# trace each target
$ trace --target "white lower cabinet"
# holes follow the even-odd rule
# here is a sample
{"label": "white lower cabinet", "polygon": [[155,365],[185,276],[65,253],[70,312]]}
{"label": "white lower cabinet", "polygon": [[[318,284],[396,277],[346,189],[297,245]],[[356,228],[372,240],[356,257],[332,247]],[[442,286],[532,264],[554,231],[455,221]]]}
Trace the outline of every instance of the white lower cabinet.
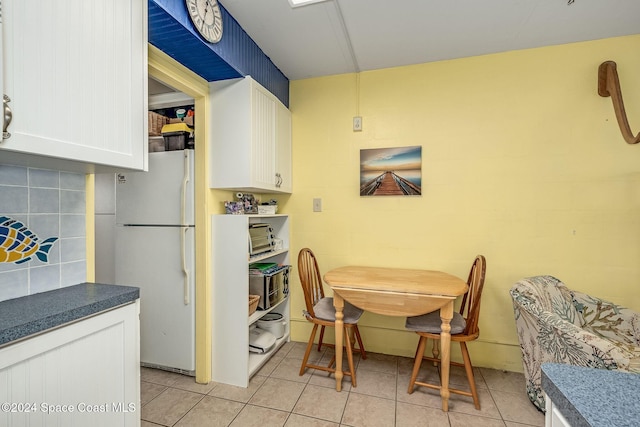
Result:
{"label": "white lower cabinet", "polygon": [[561,413],[558,408],[549,397],[547,394],[545,397],[545,408],[546,412],[545,417],[545,427],[571,427],[571,425]]}
{"label": "white lower cabinet", "polygon": [[42,427],[57,426],[73,427],[96,426],[140,426],[139,310],[139,300],[126,305],[15,343],[0,349],[0,425],[10,427],[21,426]]}
{"label": "white lower cabinet", "polygon": [[[247,387],[251,378],[290,337],[290,308],[289,295],[272,307],[264,310],[258,310],[250,316],[248,303],[249,289],[249,264],[256,262],[270,262],[289,265],[289,219],[287,215],[212,215],[212,249],[212,381],[243,387]],[[276,341],[275,347],[265,353],[254,353],[249,351],[249,331],[266,313],[277,313],[282,314],[285,325],[284,335]],[[282,248],[249,258],[249,225],[255,223],[267,223],[272,226],[275,238],[282,240]]]}

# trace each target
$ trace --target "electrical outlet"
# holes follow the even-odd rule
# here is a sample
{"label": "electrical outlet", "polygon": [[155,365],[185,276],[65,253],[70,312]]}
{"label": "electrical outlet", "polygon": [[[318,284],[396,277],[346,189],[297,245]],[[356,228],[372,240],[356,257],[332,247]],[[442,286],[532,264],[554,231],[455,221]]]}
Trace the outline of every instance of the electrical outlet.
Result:
{"label": "electrical outlet", "polygon": [[357,116],[353,117],[353,131],[362,131],[362,117],[360,116]]}
{"label": "electrical outlet", "polygon": [[316,212],[321,212],[322,210],[322,203],[321,198],[314,198],[313,201],[313,211]]}

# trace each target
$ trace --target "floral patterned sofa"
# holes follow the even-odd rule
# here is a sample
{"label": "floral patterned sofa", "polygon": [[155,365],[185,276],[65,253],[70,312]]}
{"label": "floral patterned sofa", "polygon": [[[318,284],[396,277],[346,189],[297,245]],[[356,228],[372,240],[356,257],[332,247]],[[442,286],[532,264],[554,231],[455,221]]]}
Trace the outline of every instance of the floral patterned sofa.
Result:
{"label": "floral patterned sofa", "polygon": [[544,411],[545,403],[541,387],[541,364],[546,362],[561,363],[596,368],[627,371],[640,373],[640,313],[588,295],[569,289],[557,278],[550,276],[537,276],[520,280],[510,289],[514,310],[517,331],[523,358],[524,372],[528,397],[539,410]]}

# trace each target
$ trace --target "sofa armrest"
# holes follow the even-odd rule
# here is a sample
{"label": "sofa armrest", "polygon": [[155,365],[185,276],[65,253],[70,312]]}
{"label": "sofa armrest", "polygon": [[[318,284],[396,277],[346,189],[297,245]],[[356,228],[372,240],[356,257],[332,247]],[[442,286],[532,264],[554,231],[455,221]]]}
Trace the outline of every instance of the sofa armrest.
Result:
{"label": "sofa armrest", "polygon": [[578,314],[582,328],[583,328],[607,339],[631,346],[640,347],[640,313],[625,307],[617,305],[611,302],[576,291],[572,291],[573,297],[573,302]]}

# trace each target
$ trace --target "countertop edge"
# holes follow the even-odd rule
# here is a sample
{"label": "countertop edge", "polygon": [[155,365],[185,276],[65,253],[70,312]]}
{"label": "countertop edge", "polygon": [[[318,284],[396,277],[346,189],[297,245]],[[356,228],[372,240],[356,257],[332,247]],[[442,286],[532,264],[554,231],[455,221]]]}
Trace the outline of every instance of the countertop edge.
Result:
{"label": "countertop edge", "polygon": [[36,335],[69,323],[133,302],[139,298],[139,288],[135,287],[89,283],[81,284],[0,302],[0,347],[10,345],[14,342]]}
{"label": "countertop edge", "polygon": [[640,417],[640,404],[636,397],[640,389],[640,374],[619,370],[611,370],[580,366],[552,363],[543,363],[541,377],[543,390],[562,414],[573,427],[634,427],[638,425],[637,421]]}
{"label": "countertop edge", "polygon": [[571,426],[576,427],[582,426],[589,427],[590,425],[587,421],[571,402],[569,398],[565,395],[548,375],[545,371],[545,366],[548,370],[550,365],[542,364],[541,381],[542,387],[548,398],[550,398],[561,413],[570,424]]}

